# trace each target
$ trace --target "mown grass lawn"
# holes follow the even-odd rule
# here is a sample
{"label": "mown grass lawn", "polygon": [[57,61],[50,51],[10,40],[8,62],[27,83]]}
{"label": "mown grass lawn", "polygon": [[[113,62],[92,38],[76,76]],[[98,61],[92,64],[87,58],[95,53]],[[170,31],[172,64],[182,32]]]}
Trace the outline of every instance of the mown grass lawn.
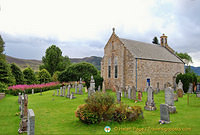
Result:
{"label": "mown grass lawn", "polygon": [[[54,90],[50,90],[52,91],[43,92],[43,95],[37,94],[27,96],[29,101],[28,106],[29,109],[33,109],[36,116],[35,119],[35,135],[48,134],[53,134],[57,135],[68,134],[107,134],[104,130],[105,126],[111,126],[111,132],[108,134],[182,134],[196,135],[200,134],[200,98],[197,98],[194,94],[190,96],[190,103],[191,104],[187,105],[187,94],[183,98],[179,98],[179,101],[174,103],[177,109],[177,114],[171,114],[170,116],[171,124],[165,124],[161,125],[157,122],[160,120],[160,104],[165,102],[164,96],[164,92],[161,92],[153,97],[155,101],[157,109],[156,111],[148,111],[144,110],[147,93],[143,93],[143,101],[135,103],[131,100],[126,98],[122,98],[122,102],[132,106],[134,105],[141,106],[143,110],[144,118],[133,122],[125,122],[121,123],[113,122],[103,122],[99,124],[89,125],[80,122],[75,116],[75,112],[77,108],[80,104],[84,104],[84,101],[87,97],[87,93],[84,93],[84,95],[74,95],[78,98],[70,100],[70,99],[58,96],[52,96]],[[18,102],[17,104],[18,97],[16,96],[7,95],[4,99],[0,100],[0,135],[9,134],[11,135],[18,134],[17,132],[19,125],[19,116],[15,116],[15,113],[18,112]],[[116,94],[108,90],[112,95]],[[74,89],[71,90],[74,91]]]}

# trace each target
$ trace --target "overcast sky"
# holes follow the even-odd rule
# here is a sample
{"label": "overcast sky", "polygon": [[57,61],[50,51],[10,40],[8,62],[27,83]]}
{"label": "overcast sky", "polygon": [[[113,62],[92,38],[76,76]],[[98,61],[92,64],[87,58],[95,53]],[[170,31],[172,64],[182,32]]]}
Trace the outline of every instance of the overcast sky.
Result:
{"label": "overcast sky", "polygon": [[182,52],[186,52],[192,57],[194,66],[200,66],[200,4],[200,0],[0,0],[0,4],[1,8],[0,13],[0,33],[6,44],[5,53],[10,56],[27,59],[41,59],[45,55],[45,51],[50,45],[54,44],[61,48],[64,55],[75,58],[79,57],[100,56],[102,57],[104,52],[104,47],[109,38],[112,33],[112,28],[115,27],[116,34],[120,37],[151,43],[154,36],[160,37],[164,32],[168,37],[168,43],[175,51]]}

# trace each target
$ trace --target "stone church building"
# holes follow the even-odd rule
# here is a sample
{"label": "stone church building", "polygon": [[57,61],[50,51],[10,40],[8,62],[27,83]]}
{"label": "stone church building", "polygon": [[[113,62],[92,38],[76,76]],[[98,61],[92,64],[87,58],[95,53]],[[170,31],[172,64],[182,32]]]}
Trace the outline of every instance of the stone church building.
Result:
{"label": "stone church building", "polygon": [[157,45],[128,39],[120,38],[115,34],[115,30],[113,27],[113,32],[110,38],[104,48],[104,54],[103,58],[101,62],[101,75],[104,80],[104,85],[105,89],[112,89],[116,86],[124,88],[128,86],[135,86],[137,90],[143,90],[148,84],[154,88],[158,88],[163,89],[166,87],[166,84],[170,84],[175,87],[175,80],[176,76],[180,73],[184,73],[184,62],[177,56],[175,54],[174,50],[168,46],[167,42],[167,38],[164,34],[160,37],[160,41],[161,45]]}

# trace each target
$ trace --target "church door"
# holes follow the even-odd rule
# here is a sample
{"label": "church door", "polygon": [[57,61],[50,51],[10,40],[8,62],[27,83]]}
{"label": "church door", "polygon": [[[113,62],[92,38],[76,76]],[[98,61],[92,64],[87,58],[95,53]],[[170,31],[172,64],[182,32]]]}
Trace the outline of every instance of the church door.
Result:
{"label": "church door", "polygon": [[148,77],[147,82],[147,86],[150,86],[150,79]]}

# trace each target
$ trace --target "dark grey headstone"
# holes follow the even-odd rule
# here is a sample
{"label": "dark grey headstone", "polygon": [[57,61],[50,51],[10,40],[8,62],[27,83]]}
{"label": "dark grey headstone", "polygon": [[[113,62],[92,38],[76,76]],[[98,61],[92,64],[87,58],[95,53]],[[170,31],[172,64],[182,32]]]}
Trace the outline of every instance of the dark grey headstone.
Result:
{"label": "dark grey headstone", "polygon": [[167,104],[160,104],[160,119],[166,121],[166,122],[170,122],[170,118],[169,107]]}
{"label": "dark grey headstone", "polygon": [[117,99],[118,103],[121,102],[121,92],[119,91],[117,91]]}

